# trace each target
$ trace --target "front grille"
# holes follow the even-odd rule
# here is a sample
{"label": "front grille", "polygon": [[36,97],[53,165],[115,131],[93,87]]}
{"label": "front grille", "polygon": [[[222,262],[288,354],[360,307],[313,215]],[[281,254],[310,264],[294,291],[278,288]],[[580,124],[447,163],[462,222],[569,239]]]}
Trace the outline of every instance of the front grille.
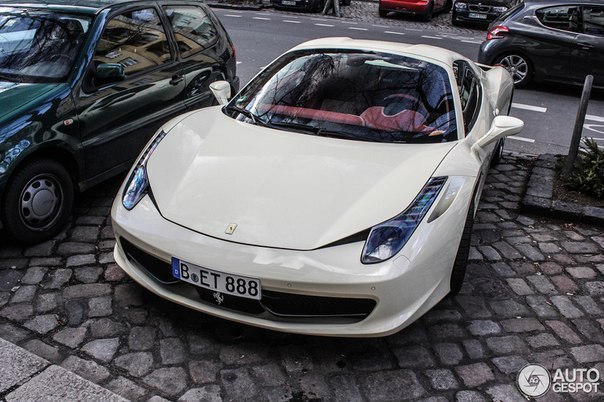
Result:
{"label": "front grille", "polygon": [[491,11],[492,7],[487,5],[477,4],[469,4],[468,7],[469,11],[474,12],[478,12],[487,13]]}
{"label": "front grille", "polygon": [[161,283],[166,284],[174,284],[180,281],[172,276],[171,269],[171,264],[155,257],[147,253],[135,246],[127,240],[123,238],[120,238],[120,243],[127,257],[131,262],[133,261],[143,268],[154,278]]}
{"label": "front grille", "polygon": [[124,238],[120,238],[120,243],[128,259],[144,269],[152,278],[165,285],[179,285],[171,286],[172,290],[186,297],[223,309],[274,320],[294,322],[303,320],[304,322],[343,323],[352,323],[361,321],[371,313],[376,305],[376,301],[371,299],[328,297],[313,296],[262,290],[262,300],[254,300],[220,293],[193,285],[176,279],[171,275],[171,264],[148,254],[134,245]]}

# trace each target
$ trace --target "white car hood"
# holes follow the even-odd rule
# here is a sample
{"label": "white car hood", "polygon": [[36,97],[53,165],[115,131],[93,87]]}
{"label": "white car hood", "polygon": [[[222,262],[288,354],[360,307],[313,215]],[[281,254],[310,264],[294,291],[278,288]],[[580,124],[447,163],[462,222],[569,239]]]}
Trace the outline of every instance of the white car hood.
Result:
{"label": "white car hood", "polygon": [[[364,230],[397,215],[409,205],[455,143],[427,144],[384,144],[318,137],[266,128],[237,121],[223,114],[218,106],[191,114],[172,129],[155,150],[148,163],[148,174],[153,195],[164,218],[195,231],[220,239],[253,245],[302,250],[315,249]],[[230,224],[238,225],[232,234],[224,233]]]}

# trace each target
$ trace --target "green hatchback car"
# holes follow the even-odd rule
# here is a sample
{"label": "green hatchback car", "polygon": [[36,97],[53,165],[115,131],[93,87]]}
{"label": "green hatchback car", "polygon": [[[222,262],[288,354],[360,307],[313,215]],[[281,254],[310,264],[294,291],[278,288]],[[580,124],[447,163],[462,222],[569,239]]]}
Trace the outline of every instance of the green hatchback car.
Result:
{"label": "green hatchback car", "polygon": [[48,2],[9,1],[0,3],[0,224],[9,235],[20,242],[35,243],[53,236],[63,228],[70,216],[75,192],[84,190],[129,168],[144,145],[163,122],[185,111],[216,104],[208,85],[217,80],[227,80],[234,91],[238,90],[239,80],[236,74],[235,50],[225,29],[209,8],[197,1],[162,1],[52,0]]}

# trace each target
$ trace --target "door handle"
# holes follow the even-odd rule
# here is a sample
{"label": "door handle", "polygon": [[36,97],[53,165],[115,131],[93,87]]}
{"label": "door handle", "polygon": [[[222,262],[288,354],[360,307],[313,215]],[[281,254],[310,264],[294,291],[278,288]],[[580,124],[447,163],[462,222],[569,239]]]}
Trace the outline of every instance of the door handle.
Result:
{"label": "door handle", "polygon": [[592,49],[594,46],[592,44],[584,42],[578,42],[577,45],[583,49],[586,50]]}
{"label": "door handle", "polygon": [[178,75],[174,75],[169,82],[170,85],[176,85],[184,80],[183,76]]}

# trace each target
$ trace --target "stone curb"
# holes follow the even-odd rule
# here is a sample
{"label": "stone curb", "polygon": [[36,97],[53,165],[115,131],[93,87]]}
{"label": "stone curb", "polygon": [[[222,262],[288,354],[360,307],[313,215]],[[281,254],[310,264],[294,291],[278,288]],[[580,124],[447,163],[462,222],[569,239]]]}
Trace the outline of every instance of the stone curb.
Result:
{"label": "stone curb", "polygon": [[582,222],[591,224],[604,225],[604,208],[588,206],[571,202],[565,202],[555,199],[553,192],[553,187],[555,175],[555,167],[558,155],[546,154],[542,154],[534,161],[534,165],[528,182],[526,191],[521,203],[521,207],[523,211],[539,215],[548,217],[568,220],[574,222]]}
{"label": "stone curb", "polygon": [[87,380],[28,351],[5,340],[0,337],[0,359],[3,363],[0,367],[0,400],[11,401],[60,401],[64,402],[81,400],[105,402],[126,402],[127,400],[116,394]]}

